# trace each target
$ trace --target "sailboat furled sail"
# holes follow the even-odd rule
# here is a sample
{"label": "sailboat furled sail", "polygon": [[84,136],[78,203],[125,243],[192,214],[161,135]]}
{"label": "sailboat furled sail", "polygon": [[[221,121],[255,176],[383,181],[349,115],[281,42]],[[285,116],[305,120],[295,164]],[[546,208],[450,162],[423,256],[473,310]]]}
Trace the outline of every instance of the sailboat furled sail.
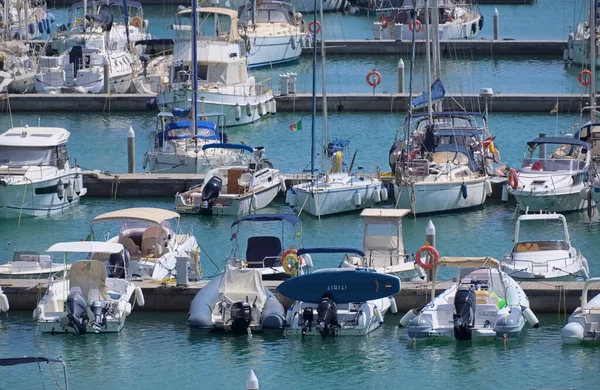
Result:
{"label": "sailboat furled sail", "polygon": [[[445,89],[439,77],[431,86],[430,91],[431,89],[431,98],[432,104],[442,100],[445,96]],[[411,101],[412,110],[427,106],[429,98],[429,91],[425,91],[424,93],[418,96]]]}

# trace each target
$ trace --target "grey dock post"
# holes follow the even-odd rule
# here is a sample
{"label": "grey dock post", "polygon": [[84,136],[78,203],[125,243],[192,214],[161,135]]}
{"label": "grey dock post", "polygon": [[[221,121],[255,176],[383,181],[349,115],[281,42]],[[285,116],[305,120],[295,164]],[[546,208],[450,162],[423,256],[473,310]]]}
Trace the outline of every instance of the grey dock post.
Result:
{"label": "grey dock post", "polygon": [[109,94],[110,94],[110,64],[108,58],[105,58],[103,66],[103,73],[104,89],[104,93]]}
{"label": "grey dock post", "polygon": [[397,74],[398,72],[398,93],[404,93],[404,81],[405,65],[402,59],[403,58],[401,58],[398,63]]}
{"label": "grey dock post", "polygon": [[499,38],[499,13],[497,9],[498,8],[495,8],[493,16],[493,38],[494,40],[498,40]]}
{"label": "grey dock post", "polygon": [[130,126],[127,137],[127,144],[128,166],[128,173],[135,173],[135,133],[132,127]]}

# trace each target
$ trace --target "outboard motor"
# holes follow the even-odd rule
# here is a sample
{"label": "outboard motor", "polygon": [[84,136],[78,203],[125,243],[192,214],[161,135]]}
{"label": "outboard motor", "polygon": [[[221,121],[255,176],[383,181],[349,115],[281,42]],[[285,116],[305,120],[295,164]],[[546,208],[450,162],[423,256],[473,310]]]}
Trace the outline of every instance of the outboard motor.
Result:
{"label": "outboard motor", "polygon": [[212,214],[212,207],[214,202],[218,197],[223,185],[221,178],[214,176],[203,186],[202,192],[202,202],[200,210],[200,214]]}
{"label": "outboard motor", "polygon": [[302,316],[303,325],[302,332],[302,336],[306,335],[307,330],[312,332],[312,324],[314,317],[313,309],[311,307],[307,307],[303,309]]}
{"label": "outboard motor", "polygon": [[237,302],[232,305],[230,312],[231,330],[236,333],[246,333],[252,319],[252,308],[250,304],[245,301]]}
{"label": "outboard motor", "polygon": [[68,324],[73,330],[75,334],[82,334],[86,333],[86,330],[89,320],[87,312],[88,305],[87,301],[81,292],[75,291],[68,295],[66,302]]}
{"label": "outboard motor", "polygon": [[129,252],[126,248],[123,254],[119,253],[114,253],[110,255],[108,263],[109,278],[115,278],[124,279],[126,274],[126,269],[128,266],[130,256]]}
{"label": "outboard motor", "polygon": [[319,331],[323,337],[332,336],[336,336],[336,331],[338,327],[337,316],[337,306],[333,300],[329,296],[324,296],[321,301],[317,308],[317,315],[318,327]]}
{"label": "outboard motor", "polygon": [[473,321],[474,323],[474,317],[476,302],[476,296],[474,290],[466,286],[462,286],[457,289],[454,301],[455,309],[455,313],[453,317],[454,321],[454,332],[456,340],[471,340],[472,337],[470,328]]}
{"label": "outboard motor", "polygon": [[95,333],[100,333],[101,329],[105,326],[106,322],[106,315],[108,308],[104,302],[100,301],[95,301],[91,303],[91,310],[95,318],[93,327]]}

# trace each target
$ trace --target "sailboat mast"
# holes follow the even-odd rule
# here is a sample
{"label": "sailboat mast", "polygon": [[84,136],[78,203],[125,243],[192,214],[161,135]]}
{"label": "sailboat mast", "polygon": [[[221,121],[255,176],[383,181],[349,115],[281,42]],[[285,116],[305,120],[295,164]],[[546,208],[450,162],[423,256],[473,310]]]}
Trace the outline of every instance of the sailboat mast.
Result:
{"label": "sailboat mast", "polygon": [[[195,135],[197,135],[197,93],[198,87],[197,74],[197,42],[196,40],[198,35],[197,30],[198,25],[197,20],[198,18],[197,7],[198,9],[197,0],[192,0],[192,22],[191,41],[192,59],[190,67],[190,76],[192,79],[192,96],[191,113],[192,119],[191,121],[193,129]],[[215,23],[217,22],[215,15]],[[196,141],[197,137],[195,137]]]}
{"label": "sailboat mast", "polygon": [[430,9],[428,0],[425,0],[425,21],[426,43],[426,68],[427,66],[426,75],[426,80],[428,95],[428,111],[429,123],[432,124],[433,122],[433,112],[431,90],[431,83],[432,85],[431,76],[431,51],[430,32],[429,13]]}
{"label": "sailboat mast", "polygon": [[[433,25],[432,29],[433,33],[433,42],[432,55],[434,63],[434,69],[433,76],[434,80],[441,79],[441,60],[439,36],[439,16],[440,12],[439,5],[439,0],[433,0],[432,19]],[[441,100],[435,104],[435,111],[442,111],[442,104]]]}
{"label": "sailboat mast", "polygon": [[596,0],[590,0],[591,5],[590,10],[590,48],[589,53],[591,73],[590,82],[590,118],[592,123],[594,123],[596,119],[596,112],[595,114],[596,104],[595,98],[596,90],[596,20],[597,14],[596,4]]}
{"label": "sailboat mast", "polygon": [[[326,81],[325,46],[324,32],[323,25],[324,27],[323,8],[323,2],[319,0],[319,8],[321,28],[321,40],[320,44],[321,56],[322,80],[322,114],[323,136],[323,154],[324,156],[327,147],[328,139],[328,108],[327,104]],[[325,171],[325,167],[323,165],[323,171]],[[323,163],[324,165],[324,159],[322,159]]]}
{"label": "sailboat mast", "polygon": [[315,136],[316,105],[316,67],[317,51],[316,47],[317,27],[317,1],[314,2],[313,17],[313,61],[312,65],[313,69],[312,80],[312,111],[311,134],[311,175],[314,174],[315,170],[314,164],[316,147]]}

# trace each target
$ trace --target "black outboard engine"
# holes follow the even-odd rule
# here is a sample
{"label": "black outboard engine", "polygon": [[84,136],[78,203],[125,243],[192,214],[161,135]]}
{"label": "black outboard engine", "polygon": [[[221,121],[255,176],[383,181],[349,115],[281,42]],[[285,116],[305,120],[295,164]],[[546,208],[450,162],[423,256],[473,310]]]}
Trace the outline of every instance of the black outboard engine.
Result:
{"label": "black outboard engine", "polygon": [[337,316],[337,306],[333,300],[329,296],[324,296],[321,301],[317,308],[317,314],[318,328],[320,333],[322,337],[332,336],[336,336],[336,331],[338,327]]}
{"label": "black outboard engine", "polygon": [[93,327],[95,333],[100,333],[101,329],[105,326],[106,322],[106,315],[108,308],[104,302],[100,301],[93,301],[91,304],[91,310],[95,318]]}
{"label": "black outboard engine", "polygon": [[218,197],[223,185],[221,178],[214,176],[203,186],[202,192],[202,202],[200,210],[200,214],[212,214],[212,207],[214,202]]}
{"label": "black outboard engine", "polygon": [[128,265],[130,257],[129,252],[126,248],[123,254],[119,253],[114,253],[110,255],[108,263],[109,278],[117,278],[124,279],[126,274],[126,269]]}
{"label": "black outboard engine", "polygon": [[471,340],[472,337],[470,328],[472,322],[474,325],[474,315],[476,307],[476,296],[474,290],[471,288],[466,286],[462,286],[457,289],[454,301],[455,309],[455,313],[453,317],[454,321],[454,332],[456,340]]}
{"label": "black outboard engine", "polygon": [[312,323],[314,319],[314,315],[313,310],[311,307],[306,307],[303,309],[302,316],[303,325],[302,332],[302,336],[306,335],[307,330],[312,332]]}
{"label": "black outboard engine", "polygon": [[86,333],[86,330],[89,320],[87,312],[88,305],[87,301],[81,292],[75,291],[69,294],[66,301],[66,305],[68,324],[73,330],[75,334],[82,334]]}
{"label": "black outboard engine", "polygon": [[245,301],[237,302],[232,305],[230,312],[231,330],[236,333],[246,333],[252,319],[252,308],[250,304]]}

